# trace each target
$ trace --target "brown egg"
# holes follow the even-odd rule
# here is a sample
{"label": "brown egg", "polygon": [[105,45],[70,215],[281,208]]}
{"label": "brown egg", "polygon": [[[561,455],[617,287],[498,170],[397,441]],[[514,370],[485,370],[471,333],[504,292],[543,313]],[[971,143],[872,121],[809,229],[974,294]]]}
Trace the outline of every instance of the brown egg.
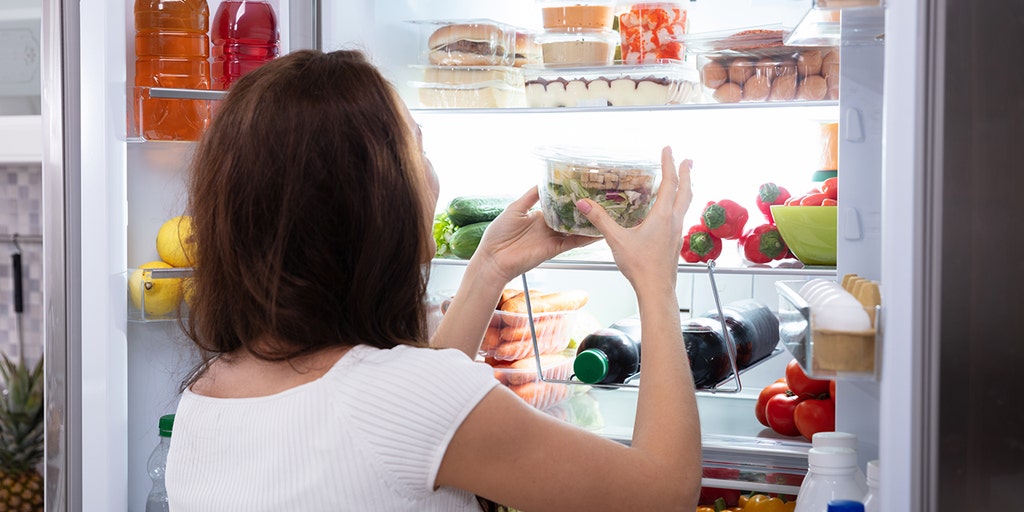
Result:
{"label": "brown egg", "polygon": [[742,95],[742,101],[764,101],[768,98],[771,88],[771,83],[767,76],[752,76],[743,86]]}
{"label": "brown egg", "polygon": [[768,98],[769,101],[785,101],[792,100],[796,97],[797,79],[795,72],[777,77],[772,83],[771,91]]}
{"label": "brown egg", "polygon": [[711,89],[716,89],[726,82],[728,79],[728,74],[725,68],[717,61],[711,61],[703,66],[703,82],[705,86]]}
{"label": "brown egg", "polygon": [[713,98],[720,103],[735,103],[740,101],[742,97],[742,88],[738,85],[734,83],[725,83],[716,90],[713,95]]}
{"label": "brown egg", "polygon": [[823,59],[820,50],[809,50],[800,53],[797,60],[797,69],[798,73],[801,78],[821,74]]}
{"label": "brown egg", "polygon": [[741,85],[754,74],[754,68],[752,60],[745,58],[737,58],[730,63],[728,70],[729,81],[735,84]]}
{"label": "brown egg", "polygon": [[819,75],[812,75],[801,80],[797,92],[798,99],[811,101],[824,99],[828,91],[828,87],[825,79]]}
{"label": "brown egg", "polygon": [[841,54],[838,48],[834,48],[825,53],[822,59],[822,69],[821,74],[827,78],[834,75],[839,76]]}

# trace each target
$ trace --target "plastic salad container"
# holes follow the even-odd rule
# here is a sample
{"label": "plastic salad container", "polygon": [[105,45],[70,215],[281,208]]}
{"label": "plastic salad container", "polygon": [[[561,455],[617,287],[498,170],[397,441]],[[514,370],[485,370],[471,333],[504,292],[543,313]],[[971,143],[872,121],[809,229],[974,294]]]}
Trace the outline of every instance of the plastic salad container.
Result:
{"label": "plastic salad container", "polygon": [[599,237],[603,235],[575,207],[576,200],[589,198],[601,205],[618,224],[626,228],[638,225],[647,215],[655,199],[660,173],[660,162],[651,160],[636,160],[597,155],[592,151],[576,148],[555,147],[538,150],[539,155],[547,163],[539,190],[541,206],[546,222],[553,230],[565,233]]}

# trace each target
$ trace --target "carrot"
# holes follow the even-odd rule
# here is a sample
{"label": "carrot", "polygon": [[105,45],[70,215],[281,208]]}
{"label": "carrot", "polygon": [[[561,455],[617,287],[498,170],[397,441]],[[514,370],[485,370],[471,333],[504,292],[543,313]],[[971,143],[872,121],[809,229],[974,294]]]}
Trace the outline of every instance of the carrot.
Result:
{"label": "carrot", "polygon": [[508,387],[525,401],[537,408],[542,409],[547,407],[566,398],[569,394],[568,385],[547,383],[540,381],[535,381]]}
{"label": "carrot", "polygon": [[[583,307],[589,299],[587,292],[580,290],[567,291],[536,295],[531,292],[531,308],[534,313],[539,313],[557,311],[568,311],[577,310]],[[515,313],[526,313],[526,301],[525,296],[516,296],[503,303],[500,310]]]}
{"label": "carrot", "polygon": [[486,351],[491,351],[501,344],[500,331],[497,327],[493,326],[487,328],[479,350]]}
{"label": "carrot", "polygon": [[[525,323],[513,326],[505,326],[500,329],[501,335],[501,339],[508,341],[514,341],[531,340],[532,336],[529,324]],[[556,332],[562,330],[563,323],[555,319],[537,318],[534,323],[534,327],[537,334],[538,338],[550,336]]]}
{"label": "carrot", "polygon": [[[508,365],[508,369],[513,371],[509,371],[503,372],[509,385],[516,385],[539,380],[536,369],[536,360],[533,356],[517,360]],[[553,354],[544,354],[540,356],[541,367],[543,373],[547,378],[550,372],[548,371],[551,367],[564,362],[567,358],[562,354],[557,353]]]}

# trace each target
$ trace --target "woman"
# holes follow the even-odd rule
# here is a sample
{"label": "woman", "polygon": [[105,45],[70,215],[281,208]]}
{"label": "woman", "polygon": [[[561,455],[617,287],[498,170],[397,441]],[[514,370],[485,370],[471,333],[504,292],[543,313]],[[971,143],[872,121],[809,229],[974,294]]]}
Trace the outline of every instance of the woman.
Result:
{"label": "woman", "polygon": [[497,382],[488,366],[473,361],[502,290],[513,278],[556,255],[594,240],[555,233],[546,226],[539,211],[529,211],[539,198],[535,187],[513,202],[487,231],[432,342],[427,342],[425,310],[426,266],[434,252],[431,224],[438,196],[437,178],[423,153],[419,130],[393,88],[358,52],[298,51],[266,64],[235,82],[198,148],[190,175],[189,202],[197,251],[187,332],[207,361],[185,384],[178,408],[166,479],[172,510],[479,510],[475,496],[525,510],[693,510],[700,480],[700,434],[692,379],[679,327],[675,283],[684,214],[690,204],[689,161],[675,170],[668,148],[662,154],[663,181],[648,221],[633,229],[620,229],[595,202],[582,201],[576,206],[603,232],[617,263],[636,291],[642,322],[644,372],[631,447],[616,443],[539,413]]}

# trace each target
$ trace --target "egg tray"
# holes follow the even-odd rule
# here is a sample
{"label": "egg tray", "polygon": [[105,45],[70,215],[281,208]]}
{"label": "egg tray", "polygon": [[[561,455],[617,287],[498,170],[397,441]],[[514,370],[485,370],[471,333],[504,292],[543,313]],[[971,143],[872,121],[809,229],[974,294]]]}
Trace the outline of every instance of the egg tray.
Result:
{"label": "egg tray", "polygon": [[874,318],[874,328],[860,331],[840,331],[816,328],[813,321],[811,307],[797,291],[806,281],[777,281],[776,286],[780,300],[779,310],[780,340],[809,376],[817,378],[838,378],[868,380],[877,380],[879,367],[878,363],[881,344],[881,308],[877,305],[873,311],[867,311],[870,317]]}

